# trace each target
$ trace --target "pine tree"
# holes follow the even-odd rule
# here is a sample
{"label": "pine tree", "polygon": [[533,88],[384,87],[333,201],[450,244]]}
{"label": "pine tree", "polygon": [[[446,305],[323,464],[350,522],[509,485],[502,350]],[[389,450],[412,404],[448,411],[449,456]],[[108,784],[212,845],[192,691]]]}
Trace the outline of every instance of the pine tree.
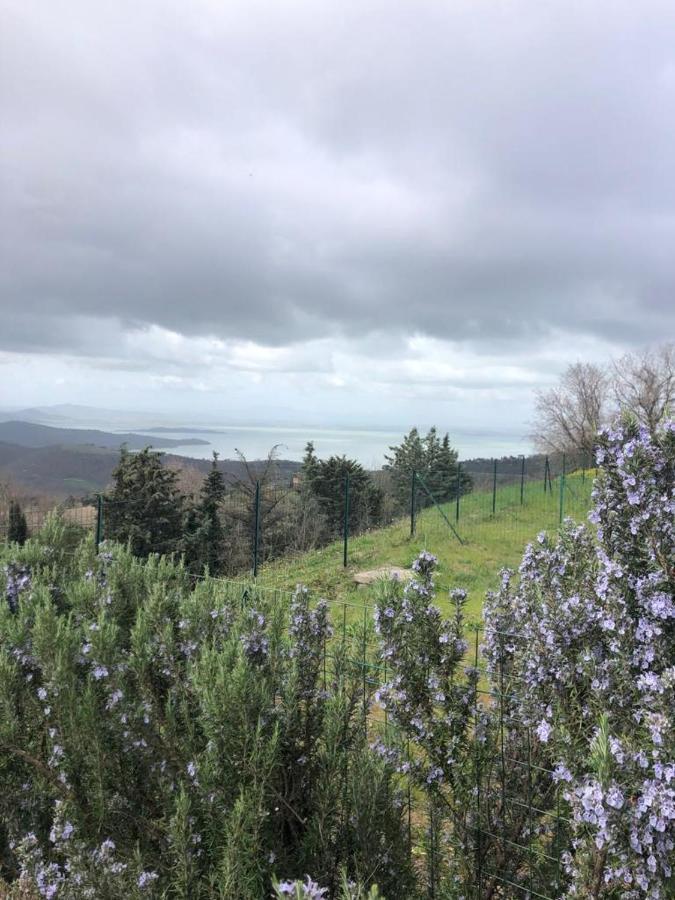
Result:
{"label": "pine tree", "polygon": [[[411,429],[399,446],[390,447],[392,454],[386,457],[387,463],[384,467],[391,475],[395,493],[402,507],[407,506],[410,499],[412,473],[415,471],[421,480],[417,501],[423,504],[432,501],[423,489],[423,483],[437,502],[446,502],[455,498],[457,494],[458,480],[457,476],[458,452],[451,447],[447,433],[440,440],[436,427],[432,427],[423,439],[416,428]],[[472,483],[470,477],[460,471],[459,487],[461,495],[471,491]]]}
{"label": "pine tree", "polygon": [[11,543],[24,544],[28,536],[28,529],[25,515],[18,501],[12,500],[9,507],[9,515],[7,539]]}
{"label": "pine tree", "polygon": [[367,472],[357,461],[341,456],[332,456],[325,460],[316,459],[313,445],[308,443],[302,471],[306,489],[319,503],[326,522],[328,533],[334,535],[341,533],[344,524],[345,510],[345,482],[349,474],[349,526],[351,531],[357,531],[378,522],[382,512],[383,496],[381,489],[375,485]]}
{"label": "pine tree", "polygon": [[177,486],[177,473],[161,464],[161,453],[151,451],[149,447],[137,453],[131,453],[123,446],[118,465],[113,472],[114,486],[110,495],[105,498],[105,513],[108,527],[107,534],[111,538],[130,545],[132,552],[137,556],[146,557],[151,553],[165,554],[180,551],[182,547],[183,497]]}
{"label": "pine tree", "polygon": [[226,486],[223,474],[218,467],[218,454],[214,450],[211,470],[204,480],[200,493],[200,501],[198,509],[198,517],[200,525],[203,564],[208,567],[210,575],[221,575],[224,568],[224,531],[221,519],[221,505],[226,493]]}

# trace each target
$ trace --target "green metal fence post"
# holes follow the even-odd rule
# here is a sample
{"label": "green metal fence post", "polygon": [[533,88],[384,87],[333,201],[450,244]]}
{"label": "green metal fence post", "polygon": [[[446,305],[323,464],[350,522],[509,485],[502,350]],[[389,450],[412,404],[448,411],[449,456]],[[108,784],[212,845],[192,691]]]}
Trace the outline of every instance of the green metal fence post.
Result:
{"label": "green metal fence post", "polygon": [[524,489],[525,467],[525,457],[523,454],[521,462],[521,471],[520,494],[520,504],[523,505],[524,501]]}
{"label": "green metal fence post", "polygon": [[492,505],[492,514],[494,515],[496,511],[496,498],[497,476],[497,461],[498,460],[494,459],[493,464],[493,482]]}
{"label": "green metal fence post", "polygon": [[346,569],[348,562],[348,549],[349,527],[350,503],[350,477],[348,471],[345,476],[344,495],[344,511],[343,534],[343,565]]}
{"label": "green metal fence post", "polygon": [[411,494],[410,517],[410,534],[412,538],[415,535],[416,523],[416,472],[413,468],[412,472],[411,483]]}
{"label": "green metal fence post", "polygon": [[254,503],[254,523],[253,546],[253,577],[256,578],[258,573],[259,539],[260,525],[260,482],[256,480]]}
{"label": "green metal fence post", "polygon": [[456,496],[456,509],[455,513],[456,522],[459,522],[460,506],[461,482],[461,465],[458,461],[457,468],[457,473]]}
{"label": "green metal fence post", "polygon": [[97,494],[97,514],[95,538],[96,550],[98,553],[99,546],[103,538],[103,499],[101,494]]}
{"label": "green metal fence post", "polygon": [[566,462],[565,453],[563,453],[562,460],[562,469],[560,479],[560,493],[559,516],[559,523],[561,524],[563,520],[564,510],[564,495],[565,491],[566,469]]}
{"label": "green metal fence post", "polygon": [[547,479],[549,476],[549,460],[547,455],[545,459],[544,478],[544,494],[547,490]]}

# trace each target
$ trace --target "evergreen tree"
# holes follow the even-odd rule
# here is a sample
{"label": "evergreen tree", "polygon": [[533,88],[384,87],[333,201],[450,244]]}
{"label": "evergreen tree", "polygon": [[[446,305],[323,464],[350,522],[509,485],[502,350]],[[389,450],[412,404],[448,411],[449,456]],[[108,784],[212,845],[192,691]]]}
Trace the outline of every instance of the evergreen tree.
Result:
{"label": "evergreen tree", "polygon": [[28,529],[25,515],[18,501],[12,500],[9,507],[9,514],[7,540],[11,543],[24,544],[28,536]]}
{"label": "evergreen tree", "polygon": [[381,489],[375,485],[367,472],[357,461],[349,459],[344,456],[332,456],[325,460],[316,459],[313,445],[309,442],[304,460],[302,472],[305,490],[318,501],[325,519],[328,533],[332,535],[339,534],[344,526],[345,506],[345,488],[346,476],[349,475],[349,526],[351,531],[357,531],[378,522],[382,512],[383,496]]}
{"label": "evergreen tree", "polygon": [[189,567],[200,574],[208,567],[210,575],[219,575],[223,573],[225,565],[225,534],[221,518],[221,505],[226,493],[225,479],[218,467],[218,454],[214,451],[211,469],[202,485],[198,504],[191,506],[186,517],[186,555]]}
{"label": "evergreen tree", "polygon": [[183,497],[177,486],[177,473],[161,464],[162,454],[146,448],[138,453],[130,453],[124,446],[121,451],[119,463],[113,472],[114,488],[105,501],[105,512],[108,537],[130,545],[132,552],[137,556],[146,557],[151,553],[165,554],[180,551],[182,546]]}
{"label": "evergreen tree", "polygon": [[306,443],[305,454],[303,458],[302,470],[303,478],[309,483],[311,483],[312,479],[316,476],[319,465],[319,461],[316,457],[314,443],[310,441]]}
{"label": "evergreen tree", "polygon": [[[410,499],[412,471],[417,473],[437,502],[447,502],[456,498],[458,483],[458,453],[451,447],[447,433],[440,440],[436,427],[432,427],[423,438],[415,427],[404,437],[400,445],[390,447],[391,455],[384,457],[388,460],[384,468],[390,472],[397,497],[402,506],[406,506]],[[460,470],[459,486],[460,496],[471,491],[472,483],[471,478]],[[423,503],[431,501],[420,486],[419,500]]]}
{"label": "evergreen tree", "polygon": [[424,444],[417,428],[413,427],[409,433],[404,437],[402,443],[398,446],[390,446],[388,450],[392,451],[393,456],[385,456],[389,464],[384,467],[391,471],[396,481],[400,481],[406,474],[408,478],[408,491],[411,474],[413,470],[419,472],[426,471],[426,454]]}

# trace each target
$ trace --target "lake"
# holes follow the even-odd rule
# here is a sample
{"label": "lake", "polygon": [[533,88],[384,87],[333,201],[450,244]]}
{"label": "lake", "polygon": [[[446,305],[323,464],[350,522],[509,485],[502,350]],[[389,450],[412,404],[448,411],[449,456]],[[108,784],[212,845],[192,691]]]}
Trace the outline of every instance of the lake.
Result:
{"label": "lake", "polygon": [[[146,428],[133,425],[106,429],[115,432],[131,431],[156,437],[158,445],[162,437],[178,440],[182,438],[199,438],[209,444],[187,445],[170,448],[167,452],[193,458],[209,458],[215,449],[223,459],[233,458],[237,447],[250,460],[264,458],[272,446],[278,444],[278,457],[293,460],[302,460],[306,443],[310,440],[314,442],[317,455],[321,458],[336,454],[354,458],[367,468],[380,468],[385,461],[384,456],[390,446],[401,442],[405,430],[375,430],[344,428],[292,427],[275,426],[189,425],[164,426],[160,428]],[[460,459],[482,456],[489,457],[532,452],[529,443],[519,434],[507,435],[486,430],[470,429],[449,430],[452,445],[459,450]]]}

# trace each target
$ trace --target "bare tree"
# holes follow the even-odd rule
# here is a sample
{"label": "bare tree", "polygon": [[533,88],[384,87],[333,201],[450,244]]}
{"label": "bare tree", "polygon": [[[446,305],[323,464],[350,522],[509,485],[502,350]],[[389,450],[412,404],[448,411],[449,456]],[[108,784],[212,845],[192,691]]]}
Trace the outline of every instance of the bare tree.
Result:
{"label": "bare tree", "polygon": [[628,354],[613,363],[613,390],[616,403],[620,410],[629,412],[642,424],[653,432],[658,424],[675,404],[675,344],[667,343],[655,348],[648,348],[636,354]]}
{"label": "bare tree", "polygon": [[[228,475],[228,488],[222,507],[226,537],[225,556],[229,574],[240,572],[250,566],[252,550],[257,525],[257,538],[260,562],[282,554],[292,532],[287,526],[286,502],[289,492],[281,487],[277,461],[279,444],[269,451],[265,461],[249,462],[241,451],[235,448],[235,453],[245,469],[241,476],[233,473]],[[256,512],[256,493],[259,506]]]}
{"label": "bare tree", "polygon": [[607,417],[610,394],[610,382],[606,370],[595,364],[578,362],[569,366],[562,375],[559,386],[546,391],[537,391],[535,406],[536,416],[531,436],[537,448],[543,452],[579,452],[590,455],[593,450],[597,433]]}

